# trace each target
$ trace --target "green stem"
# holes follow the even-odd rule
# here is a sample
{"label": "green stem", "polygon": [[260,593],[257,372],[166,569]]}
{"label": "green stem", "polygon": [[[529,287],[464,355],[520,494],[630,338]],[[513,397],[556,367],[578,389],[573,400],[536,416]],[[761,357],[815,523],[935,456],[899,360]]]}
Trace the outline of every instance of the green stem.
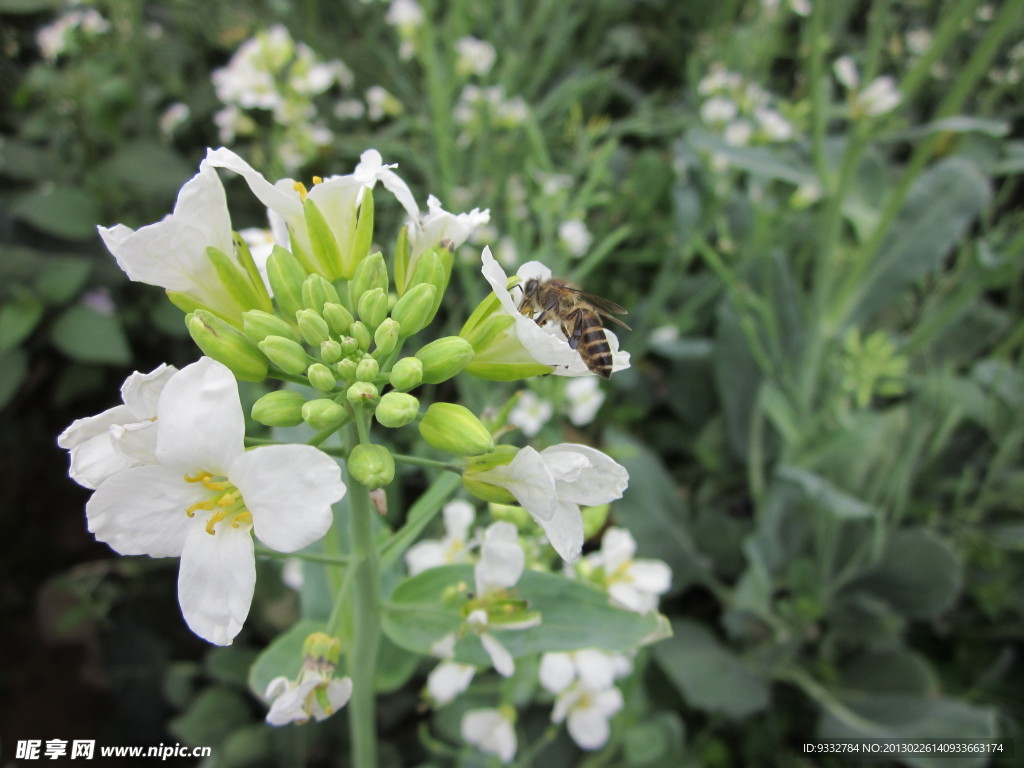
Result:
{"label": "green stem", "polygon": [[257,546],[254,553],[259,556],[270,557],[277,559],[290,559],[292,558],[308,562],[338,566],[343,566],[348,564],[349,558],[298,552],[288,553],[284,553],[263,547]]}
{"label": "green stem", "polygon": [[[375,545],[372,524],[373,513],[368,490],[349,475],[347,479],[350,520],[351,555],[349,572],[353,581],[351,590],[352,634],[348,668],[353,681],[353,694],[348,707],[352,740],[352,764],[361,768],[374,768],[377,764],[376,704],[374,682],[380,638],[380,599],[377,552]],[[355,446],[361,436],[357,434],[355,427],[348,427],[347,441],[350,448]],[[340,594],[349,592],[343,589]]]}
{"label": "green stem", "polygon": [[429,459],[411,455],[392,453],[392,456],[396,462],[420,467],[441,469],[456,473],[461,475],[462,470],[450,462]]}

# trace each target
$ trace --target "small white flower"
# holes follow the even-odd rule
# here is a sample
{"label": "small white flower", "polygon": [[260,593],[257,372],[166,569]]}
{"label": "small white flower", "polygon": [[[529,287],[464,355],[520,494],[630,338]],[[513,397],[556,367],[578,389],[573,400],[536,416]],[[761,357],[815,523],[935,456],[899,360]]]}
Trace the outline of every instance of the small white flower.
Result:
{"label": "small white flower", "polygon": [[363,101],[356,99],[344,99],[337,102],[334,109],[335,116],[342,120],[353,119],[358,119],[364,116],[366,112],[366,106]]}
{"label": "small white flower", "polygon": [[[553,407],[550,401],[539,398],[532,392],[527,390],[522,392],[516,404],[509,413],[508,422],[519,428],[527,437],[534,437],[550,419],[553,413]],[[596,378],[589,379],[579,379],[579,381],[593,381],[596,385]]]}
{"label": "small white flower", "polygon": [[448,704],[468,688],[477,670],[474,666],[451,661],[444,661],[432,670],[427,679],[427,690],[434,703],[439,706]]}
{"label": "small white flower", "polygon": [[557,697],[551,718],[553,723],[560,723],[568,719],[567,728],[571,737],[582,749],[595,750],[605,745],[610,735],[610,727],[609,720],[622,709],[623,703],[621,692],[614,687],[599,691],[591,691],[579,685],[563,692]]}
{"label": "small white flower", "polygon": [[445,536],[440,540],[423,540],[411,547],[404,556],[410,575],[415,575],[431,568],[468,561],[470,557],[470,547],[468,533],[475,517],[475,511],[472,505],[466,501],[456,500],[445,505],[442,511],[445,527]]}
{"label": "small white flower", "polygon": [[587,557],[588,562],[593,566],[602,568],[609,595],[614,602],[631,611],[642,614],[657,608],[659,597],[671,587],[672,572],[668,565],[661,561],[652,559],[633,559],[637,544],[628,530],[613,527],[608,529],[604,535],[600,551]]}
{"label": "small white flower", "polygon": [[586,253],[593,239],[584,221],[577,219],[569,219],[561,223],[558,228],[558,235],[561,242],[572,255],[578,257]]}
{"label": "small white flower", "polygon": [[854,102],[854,112],[871,117],[880,116],[893,110],[901,103],[902,98],[894,79],[888,76],[882,76],[874,80],[857,95]]}
{"label": "small white flower", "polygon": [[387,117],[398,116],[405,110],[397,98],[381,86],[376,85],[366,89],[365,98],[367,106],[367,117],[374,122],[380,121]]}
{"label": "small white flower", "polygon": [[674,325],[665,325],[657,328],[652,331],[650,337],[651,343],[655,345],[662,345],[674,343],[680,338],[680,334],[678,326]]}
{"label": "small white flower", "polygon": [[443,209],[442,204],[435,196],[429,195],[427,204],[428,210],[422,217],[410,211],[411,220],[408,225],[410,257],[407,274],[411,275],[418,257],[427,250],[438,247],[442,243],[453,252],[467,241],[476,229],[488,224],[490,220],[490,210],[475,208],[467,213],[453,214]]}
{"label": "small white flower", "polygon": [[833,68],[837,81],[849,90],[854,90],[858,88],[860,80],[859,71],[856,64],[851,56],[845,55],[836,60],[833,65]]}
{"label": "small white flower", "polygon": [[738,120],[728,124],[725,129],[723,135],[724,140],[729,144],[735,146],[744,146],[748,144],[753,134],[753,128],[751,124],[744,120]]}
{"label": "small white flower", "polygon": [[499,263],[506,267],[513,267],[518,261],[518,253],[514,239],[508,235],[504,235],[498,241],[495,252]]}
{"label": "small white flower", "polygon": [[507,489],[542,528],[555,551],[568,563],[579,557],[582,548],[584,532],[579,506],[598,506],[620,498],[628,483],[628,473],[624,468],[602,452],[584,445],[560,444],[538,452],[531,447],[522,448],[511,462],[474,475],[473,479]]}
{"label": "small white flower", "polygon": [[790,6],[794,13],[800,16],[805,17],[809,16],[812,11],[812,7],[811,0],[790,0]]}
{"label": "small white flower", "polygon": [[110,476],[128,468],[156,463],[157,404],[164,387],[177,371],[175,367],[162,364],[148,374],[132,373],[121,386],[122,404],[91,417],[76,420],[60,435],[57,442],[60,447],[70,451],[70,477],[85,488],[95,489]]}
{"label": "small white flower", "polygon": [[308,721],[311,716],[319,722],[345,706],[351,697],[353,684],[349,677],[338,679],[331,677],[326,677],[314,672],[303,672],[299,681],[293,681],[283,676],[272,679],[263,697],[272,704],[266,718],[266,722],[271,725],[279,726],[288,724],[292,722],[301,723]]}
{"label": "small white flower", "polygon": [[304,576],[303,561],[295,557],[286,558],[282,566],[281,573],[282,582],[287,586],[297,592],[301,590],[304,584]]}
{"label": "small white flower", "polygon": [[456,71],[463,75],[474,74],[482,76],[488,73],[494,65],[496,58],[494,46],[487,42],[471,36],[466,36],[456,41],[455,48],[457,57],[456,66]]}
{"label": "small white flower", "polygon": [[177,593],[185,621],[196,634],[216,645],[229,645],[241,628],[249,610],[256,579],[252,532],[266,545],[280,552],[294,552],[321,538],[332,524],[331,505],[346,494],[337,462],[310,445],[261,446],[246,452],[244,445],[245,424],[235,380],[226,366],[205,357],[175,374],[162,389],[157,406],[156,464],[127,468],[103,480],[86,505],[89,531],[120,554],[181,558]]}
{"label": "small white flower", "polygon": [[541,685],[551,693],[557,694],[567,690],[572,685],[578,682],[579,686],[589,691],[601,691],[611,687],[615,680],[629,675],[632,670],[632,664],[628,657],[621,654],[610,653],[595,649],[584,649],[579,651],[564,653],[547,653],[542,656],[539,674]]}
{"label": "small white flower", "polygon": [[568,402],[570,421],[577,426],[583,426],[592,422],[605,399],[605,395],[596,377],[571,379],[566,386],[566,394]]}
{"label": "small white flower", "polygon": [[424,12],[420,5],[414,0],[393,0],[385,17],[385,22],[396,27],[411,28],[417,28],[421,26],[424,20]]}
{"label": "small white flower", "polygon": [[921,55],[930,47],[933,37],[931,31],[926,28],[917,28],[908,31],[906,34],[906,42],[908,50],[912,53],[917,55]]}
{"label": "small white flower", "polygon": [[717,125],[724,124],[734,119],[738,113],[738,106],[734,100],[725,97],[717,96],[707,100],[701,105],[700,112],[702,120],[707,124],[712,125]]}
{"label": "small white flower", "polygon": [[168,107],[161,116],[158,125],[161,135],[168,138],[172,136],[180,126],[186,123],[190,115],[190,109],[187,104],[180,102],[175,102]]}
{"label": "small white flower", "polygon": [[497,755],[503,763],[509,763],[514,758],[517,748],[517,742],[513,719],[514,713],[507,710],[489,709],[478,709],[467,712],[463,717],[461,725],[461,732],[464,740],[486,753]]}
{"label": "small white flower", "polygon": [[794,134],[793,125],[788,121],[776,110],[759,108],[755,112],[755,117],[759,125],[760,130],[769,141],[780,142],[790,140]]}

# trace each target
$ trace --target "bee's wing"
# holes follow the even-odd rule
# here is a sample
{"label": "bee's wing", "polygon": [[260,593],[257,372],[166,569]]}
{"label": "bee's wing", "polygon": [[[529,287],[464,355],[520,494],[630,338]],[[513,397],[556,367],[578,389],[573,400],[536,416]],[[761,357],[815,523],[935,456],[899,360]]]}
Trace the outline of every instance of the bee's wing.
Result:
{"label": "bee's wing", "polygon": [[614,316],[616,314],[628,314],[627,310],[616,303],[602,297],[574,288],[570,288],[571,291],[576,294],[584,301],[591,305],[597,313],[620,326],[624,327],[628,330],[632,330],[628,325]]}

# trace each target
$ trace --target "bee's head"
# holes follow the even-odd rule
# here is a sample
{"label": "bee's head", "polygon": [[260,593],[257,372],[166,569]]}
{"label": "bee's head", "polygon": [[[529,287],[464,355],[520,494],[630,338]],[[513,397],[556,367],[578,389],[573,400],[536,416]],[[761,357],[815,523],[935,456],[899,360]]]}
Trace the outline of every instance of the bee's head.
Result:
{"label": "bee's head", "polygon": [[535,278],[531,278],[526,281],[523,289],[525,294],[529,295],[530,294],[535,293],[539,285],[539,281]]}

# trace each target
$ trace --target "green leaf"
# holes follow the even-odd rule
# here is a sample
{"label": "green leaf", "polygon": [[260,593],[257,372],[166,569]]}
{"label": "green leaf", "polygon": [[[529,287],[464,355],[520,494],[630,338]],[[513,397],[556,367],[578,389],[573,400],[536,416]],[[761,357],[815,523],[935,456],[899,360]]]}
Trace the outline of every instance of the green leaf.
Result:
{"label": "green leaf", "polygon": [[[529,612],[540,611],[542,619],[540,625],[522,630],[494,630],[493,633],[514,657],[552,651],[567,651],[593,647],[615,652],[632,650],[659,629],[656,614],[643,616],[611,606],[606,595],[582,583],[560,576],[527,570],[515,588],[516,595],[527,601]],[[431,569],[402,581],[396,588],[385,609],[383,620],[384,631],[397,645],[423,655],[429,655],[431,646],[445,635],[459,631],[462,625],[461,600],[441,601],[444,593],[460,586],[469,591],[474,582],[473,567],[466,565],[454,565]],[[464,663],[487,666],[491,663],[477,637],[471,634],[461,639],[456,648],[456,659]]]}
{"label": "green leaf", "polygon": [[231,646],[215,647],[208,650],[203,662],[204,670],[208,676],[220,683],[234,685],[240,688],[245,687],[250,669],[257,656],[257,649],[236,645]]}
{"label": "green leaf", "polygon": [[719,304],[713,360],[715,380],[723,406],[729,443],[734,455],[742,461],[746,462],[750,441],[751,415],[757,403],[757,393],[762,381],[762,372],[750,350],[736,310],[727,300]]}
{"label": "green leaf", "polygon": [[0,307],[0,355],[17,347],[35,328],[42,318],[44,310],[43,303],[33,294],[27,291],[22,291],[17,297]]}
{"label": "green leaf", "polygon": [[406,684],[415,672],[420,662],[420,656],[400,647],[384,635],[381,639],[375,674],[375,690],[379,693],[387,693],[399,690]]}
{"label": "green leaf", "polygon": [[734,719],[747,717],[766,708],[770,700],[770,690],[766,682],[751,670],[744,660],[722,645],[708,629],[699,623],[687,620],[672,621],[673,637],[656,645],[653,652],[658,664],[690,705],[705,711],[719,713]]}
{"label": "green leaf", "polygon": [[50,11],[64,5],[63,0],[0,0],[0,13],[17,14],[33,14]]}
{"label": "green leaf", "polygon": [[55,322],[51,330],[52,339],[57,348],[73,360],[82,362],[101,363],[125,365],[131,362],[131,352],[121,324],[117,317],[101,314],[82,304],[76,304],[62,313]]}
{"label": "green leaf", "polygon": [[842,667],[840,675],[842,687],[846,690],[879,693],[911,693],[932,696],[939,693],[939,681],[933,669],[922,656],[902,647],[865,653]]}
{"label": "green leaf", "polygon": [[942,161],[926,171],[916,180],[868,275],[862,282],[859,301],[852,318],[854,324],[864,326],[878,312],[892,303],[902,291],[930,273],[938,269],[978,215],[990,202],[991,192],[988,180],[973,163],[962,158],[954,157]]}
{"label": "green leaf", "polygon": [[118,151],[100,166],[99,171],[107,176],[110,182],[147,198],[174,197],[179,189],[195,172],[192,165],[165,145],[147,140],[141,140],[122,145]]}
{"label": "green leaf", "polygon": [[0,408],[5,407],[18,391],[28,371],[28,357],[23,349],[15,349],[0,355],[0,370],[4,371],[0,379]]}
{"label": "green leaf", "polygon": [[877,516],[877,511],[870,505],[834,485],[826,479],[810,471],[792,466],[781,466],[777,471],[778,478],[796,485],[817,508],[839,519],[863,519]]}
{"label": "green leaf", "polygon": [[850,585],[849,589],[869,592],[910,617],[924,619],[936,618],[951,606],[961,590],[963,578],[960,559],[949,544],[928,528],[913,528],[893,532],[887,541],[880,560],[872,570]]}
{"label": "green leaf", "polygon": [[57,187],[43,191],[30,193],[20,197],[11,207],[12,215],[44,233],[69,240],[85,240],[95,237],[97,223],[101,213],[99,205],[93,196],[78,187]]}
{"label": "green leaf", "polygon": [[758,176],[786,181],[798,185],[816,182],[816,176],[809,166],[793,153],[778,148],[752,147],[742,147],[731,145],[719,137],[702,130],[697,129],[687,132],[686,142],[696,150],[722,157],[730,166]]}
{"label": "green leaf", "polygon": [[69,256],[65,257],[55,256],[48,259],[42,266],[35,283],[35,287],[44,301],[52,305],[65,303],[71,299],[80,292],[92,269],[92,265],[86,258]]}
{"label": "green leaf", "polygon": [[248,682],[250,691],[262,701],[269,683],[275,678],[280,676],[295,679],[301,668],[303,656],[302,647],[309,634],[324,630],[323,622],[303,620],[298,622],[285,632],[273,640],[258,656],[250,668]]}
{"label": "green leaf", "polygon": [[250,705],[246,698],[234,690],[222,687],[212,687],[206,689],[195,698],[184,713],[170,721],[167,728],[177,738],[191,746],[210,746],[219,745],[235,729],[250,722]]}
{"label": "green leaf", "polygon": [[239,729],[231,733],[217,752],[217,768],[243,768],[247,766],[267,766],[267,756],[272,753],[272,745],[271,741],[272,731],[262,724],[252,724]]}

